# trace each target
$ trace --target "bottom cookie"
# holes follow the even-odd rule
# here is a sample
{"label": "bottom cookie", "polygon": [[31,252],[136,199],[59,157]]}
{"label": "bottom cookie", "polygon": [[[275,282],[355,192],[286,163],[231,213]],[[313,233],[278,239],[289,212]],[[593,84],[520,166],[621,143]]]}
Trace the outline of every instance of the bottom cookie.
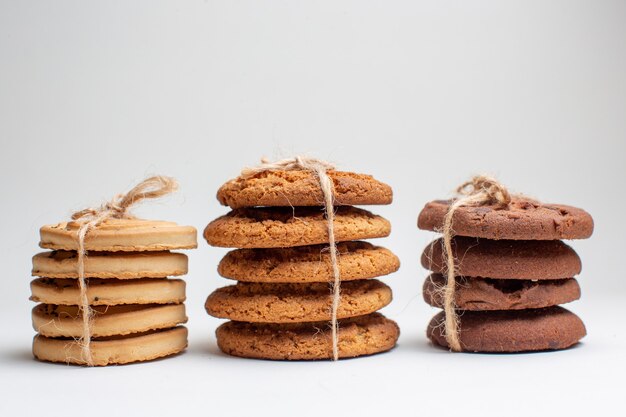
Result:
{"label": "bottom cookie", "polygon": [[[241,322],[227,322],[219,327],[216,332],[218,345],[221,350],[230,355],[248,358],[279,360],[317,360],[330,359],[332,355],[331,334],[328,322],[285,324],[257,324]],[[400,332],[399,328],[395,322],[378,313],[374,313],[367,315],[339,321],[339,358],[347,358],[374,354],[390,350],[395,346]]]}
{"label": "bottom cookie", "polygon": [[[573,313],[561,307],[551,307],[542,309],[517,310],[505,311],[464,311],[459,314],[460,342],[464,351],[477,352],[511,353],[520,352],[564,349],[573,346],[586,335],[586,329],[580,318]],[[442,311],[432,319],[428,327],[427,335],[432,342],[443,347],[449,347],[445,337],[444,326],[445,315]]]}
{"label": "bottom cookie", "polygon": [[[166,330],[154,331],[126,336],[117,336],[95,339],[91,340],[91,352],[94,366],[102,366],[147,361],[179,353],[187,347],[187,330],[183,325]],[[72,338],[52,338],[36,335],[33,341],[33,354],[38,360],[71,364],[85,365],[86,361],[82,356],[81,346]]]}

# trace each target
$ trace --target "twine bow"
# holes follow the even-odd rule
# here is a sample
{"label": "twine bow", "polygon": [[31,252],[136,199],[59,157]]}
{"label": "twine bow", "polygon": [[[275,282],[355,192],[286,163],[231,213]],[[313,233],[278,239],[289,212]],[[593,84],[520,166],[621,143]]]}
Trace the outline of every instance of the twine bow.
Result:
{"label": "twine bow", "polygon": [[173,178],[162,176],[154,176],[144,180],[125,194],[118,194],[110,201],[103,204],[98,208],[89,208],[73,213],[71,217],[79,226],[77,236],[78,241],[77,256],[77,270],[80,298],[79,310],[82,318],[82,334],[78,342],[81,348],[82,358],[88,366],[94,366],[91,348],[91,327],[93,312],[89,303],[87,292],[88,287],[85,275],[85,260],[87,253],[85,246],[85,241],[88,233],[95,229],[108,219],[129,219],[136,218],[128,212],[129,208],[146,199],[154,199],[173,192],[178,188],[178,184]]}
{"label": "twine bow", "polygon": [[447,279],[444,290],[445,334],[450,349],[457,352],[462,350],[459,335],[459,322],[455,303],[456,271],[455,260],[452,250],[451,240],[454,236],[453,223],[453,216],[457,209],[463,206],[469,206],[496,205],[500,208],[506,207],[511,201],[511,196],[507,189],[495,179],[484,175],[479,175],[464,183],[457,188],[456,192],[463,197],[457,199],[450,207],[444,218],[443,233],[443,254],[446,260],[447,270]]}
{"label": "twine bow", "polygon": [[340,301],[340,272],[338,262],[338,252],[335,239],[334,230],[334,207],[333,203],[334,195],[334,186],[332,181],[327,174],[327,171],[335,169],[333,165],[327,162],[312,158],[297,156],[296,157],[273,162],[265,158],[261,158],[261,163],[258,167],[246,168],[240,173],[243,178],[247,178],[264,171],[291,170],[302,170],[309,171],[315,174],[319,182],[324,199],[324,208],[327,221],[327,226],[330,250],[330,255],[333,273],[331,315],[332,351],[333,360],[339,360],[338,333],[338,323],[337,314]]}

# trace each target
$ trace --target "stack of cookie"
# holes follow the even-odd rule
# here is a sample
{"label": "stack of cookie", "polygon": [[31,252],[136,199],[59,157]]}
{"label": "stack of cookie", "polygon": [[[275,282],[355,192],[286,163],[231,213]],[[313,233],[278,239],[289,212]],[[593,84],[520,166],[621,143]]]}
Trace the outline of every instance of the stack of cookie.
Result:
{"label": "stack of cookie", "polygon": [[[331,316],[331,294],[329,283],[334,280],[329,252],[327,222],[318,178],[307,170],[272,170],[234,179],[222,186],[216,195],[220,203],[231,207],[232,211],[210,223],[203,234],[211,246],[239,248],[228,253],[219,264],[218,271],[222,277],[239,281],[236,285],[220,288],[209,296],[206,303],[207,311],[211,316],[233,320],[220,326],[216,332],[219,348],[226,353],[240,357],[282,360],[306,360],[327,359],[332,357],[330,322]],[[384,352],[395,346],[399,333],[397,324],[376,312],[392,300],[391,288],[374,278],[395,272],[399,267],[399,259],[388,250],[359,240],[389,236],[391,223],[381,217],[351,205],[390,204],[392,200],[392,188],[367,175],[335,171],[327,171],[334,185],[335,218],[334,227],[339,255],[338,265],[341,277],[341,297],[338,309],[339,328],[338,339],[339,357],[344,358]]]}
{"label": "stack of cookie", "polygon": [[[507,207],[487,206],[474,207],[466,206],[458,208],[453,215],[453,228],[455,235],[452,241],[456,270],[455,304],[458,311],[460,345],[464,351],[485,352],[516,352],[564,349],[577,343],[586,333],[585,326],[576,315],[557,305],[577,300],[580,296],[580,288],[574,276],[581,272],[581,262],[575,251],[560,240],[589,238],[593,231],[593,220],[585,210],[563,205],[544,204],[521,197],[514,197]],[[442,247],[442,238],[433,242],[424,250],[421,260],[423,266],[433,272],[424,282],[423,293],[425,301],[432,306],[443,308],[443,287],[446,282],[446,263]],[[441,231],[451,201],[434,201],[427,204],[419,215],[418,227],[425,230]],[[443,311],[432,319],[427,332],[433,343],[448,347],[445,335],[445,315]]]}
{"label": "stack of cookie", "polygon": [[[187,256],[170,250],[197,248],[196,230],[189,226],[180,226],[172,222],[132,219],[109,219],[88,234],[84,244],[88,253],[84,263],[88,299],[94,313],[91,323],[92,335],[90,349],[94,365],[100,366],[149,360],[181,352],[187,345],[187,329],[179,325],[187,321],[185,310],[185,282],[180,279],[168,279],[167,276],[179,276],[187,273]],[[34,337],[33,350],[35,358],[45,361],[86,364],[78,340],[83,336],[78,279],[77,233],[80,226],[75,222],[43,226],[40,230],[40,247],[53,250],[34,255],[32,275],[40,277],[31,282],[32,300],[41,303],[32,310],[33,325],[38,334]]]}

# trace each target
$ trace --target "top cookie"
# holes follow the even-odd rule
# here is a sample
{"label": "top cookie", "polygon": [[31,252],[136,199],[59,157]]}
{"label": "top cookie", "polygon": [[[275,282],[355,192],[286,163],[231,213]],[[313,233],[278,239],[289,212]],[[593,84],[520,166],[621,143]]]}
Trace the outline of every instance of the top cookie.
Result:
{"label": "top cookie", "polygon": [[[487,239],[534,240],[581,239],[590,237],[593,231],[593,219],[586,211],[571,206],[552,204],[546,204],[521,197],[513,197],[512,202],[505,208],[499,208],[493,205],[477,206],[466,206],[458,208],[453,215],[453,228],[455,235],[485,238]],[[417,226],[421,229],[441,232],[443,227],[444,218],[453,200],[444,201],[436,200],[426,204],[419,215]]]}
{"label": "top cookie", "polygon": [[[276,171],[264,171],[246,178],[239,177],[227,182],[218,190],[217,198],[221,204],[233,208],[261,206],[322,206],[324,200],[317,177],[312,172],[303,170],[287,171],[280,170]],[[339,206],[344,205],[377,205],[390,204],[392,200],[392,190],[390,186],[375,179],[369,175],[331,170],[327,172],[334,185],[334,204]]]}
{"label": "top cookie", "polygon": [[[197,247],[197,233],[195,228],[190,226],[180,226],[173,222],[136,219],[108,219],[97,228],[90,231],[85,240],[85,249],[96,251],[157,251],[181,249],[191,249]],[[64,222],[54,225],[46,225],[40,228],[40,247],[57,250],[78,250],[78,234],[79,224],[75,222]]]}

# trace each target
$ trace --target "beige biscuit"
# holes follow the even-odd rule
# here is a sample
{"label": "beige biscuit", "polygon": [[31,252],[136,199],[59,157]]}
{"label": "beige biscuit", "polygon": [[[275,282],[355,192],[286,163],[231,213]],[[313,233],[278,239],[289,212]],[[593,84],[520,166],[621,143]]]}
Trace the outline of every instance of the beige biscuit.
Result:
{"label": "beige biscuit", "polygon": [[[88,282],[87,294],[89,305],[150,304],[178,304],[185,301],[185,281],[178,279],[149,279],[151,278],[128,280],[106,279],[91,278]],[[62,305],[80,305],[80,293],[77,279],[60,279],[40,278],[31,281],[31,300],[39,303]]]}
{"label": "beige biscuit", "polygon": [[[89,232],[85,240],[85,249],[93,251],[158,251],[197,248],[197,234],[196,229],[190,226],[180,226],[173,222],[137,219],[108,219],[97,228]],[[78,234],[79,224],[75,222],[64,222],[54,225],[46,225],[40,228],[40,247],[49,249],[62,250],[78,250]]]}
{"label": "beige biscuit", "polygon": [[[254,249],[239,249],[229,252],[221,261],[218,267],[219,274],[224,277],[245,282],[290,283],[326,282],[334,280],[328,245],[316,245],[291,248]],[[364,242],[342,242],[337,245],[339,255],[338,262],[342,281],[346,281],[373,278],[390,274],[398,270],[400,262],[397,256],[387,249]]]}
{"label": "beige biscuit", "polygon": [[[288,284],[252,283],[240,283],[236,285],[221,288],[213,292],[208,298],[205,305],[207,312],[215,317],[248,322],[281,323],[312,322],[330,320],[332,296],[329,285],[325,283]],[[340,304],[337,310],[337,317],[341,319],[368,314],[378,310],[390,303],[392,298],[392,293],[390,288],[378,280],[361,280],[342,283]]]}
{"label": "beige biscuit", "polygon": [[[269,248],[301,246],[328,243],[328,225],[323,209],[316,207],[274,207],[270,208],[259,208],[237,209],[211,222],[204,231],[204,237],[211,246],[242,248]],[[391,229],[391,224],[385,219],[364,210],[352,207],[338,207],[335,214],[334,229],[335,238],[337,242],[383,237],[389,236]]]}
{"label": "beige biscuit", "polygon": [[[313,323],[283,324],[258,324],[238,322],[227,322],[219,327],[216,332],[218,345],[223,352],[231,355],[247,358],[278,360],[315,360],[330,359],[332,355],[331,333],[327,322]],[[343,320],[339,322],[338,345],[340,358],[348,358],[384,352],[393,348],[397,341],[400,331],[396,323],[377,312],[369,315]]]}
{"label": "beige biscuit", "polygon": [[[246,178],[239,177],[226,183],[218,190],[217,197],[221,204],[235,208],[259,206],[322,206],[324,200],[318,179],[314,173],[306,170],[277,170],[275,171],[263,171]],[[366,205],[391,204],[393,195],[391,187],[375,179],[369,175],[330,170],[326,172],[334,185],[334,205]]]}
{"label": "beige biscuit", "polygon": [[[134,253],[130,252],[99,252],[91,251],[85,259],[85,276],[89,278],[111,278],[124,279],[147,278],[161,278],[184,275],[188,272],[188,260],[186,255],[167,251]],[[32,260],[33,266],[32,275],[49,278],[77,278],[77,255],[75,251],[57,251],[43,252],[34,256]]]}
{"label": "beige biscuit", "polygon": [[[107,306],[93,306],[94,316],[91,323],[92,334],[93,338],[136,333],[172,327],[187,321],[184,304],[168,304],[166,305],[129,305]],[[33,328],[43,336],[52,337],[81,337],[83,333],[82,322],[78,306],[61,306],[46,304],[40,304],[33,308],[32,316]]]}
{"label": "beige biscuit", "polygon": [[[187,329],[183,326],[178,326],[170,329],[146,332],[145,333],[123,336],[117,336],[91,340],[90,346],[94,366],[100,366],[113,365],[147,361],[180,353],[187,347]],[[36,334],[33,341],[33,354],[38,360],[52,362],[85,365],[86,361],[82,357],[81,347],[76,340],[69,338],[51,338]]]}

